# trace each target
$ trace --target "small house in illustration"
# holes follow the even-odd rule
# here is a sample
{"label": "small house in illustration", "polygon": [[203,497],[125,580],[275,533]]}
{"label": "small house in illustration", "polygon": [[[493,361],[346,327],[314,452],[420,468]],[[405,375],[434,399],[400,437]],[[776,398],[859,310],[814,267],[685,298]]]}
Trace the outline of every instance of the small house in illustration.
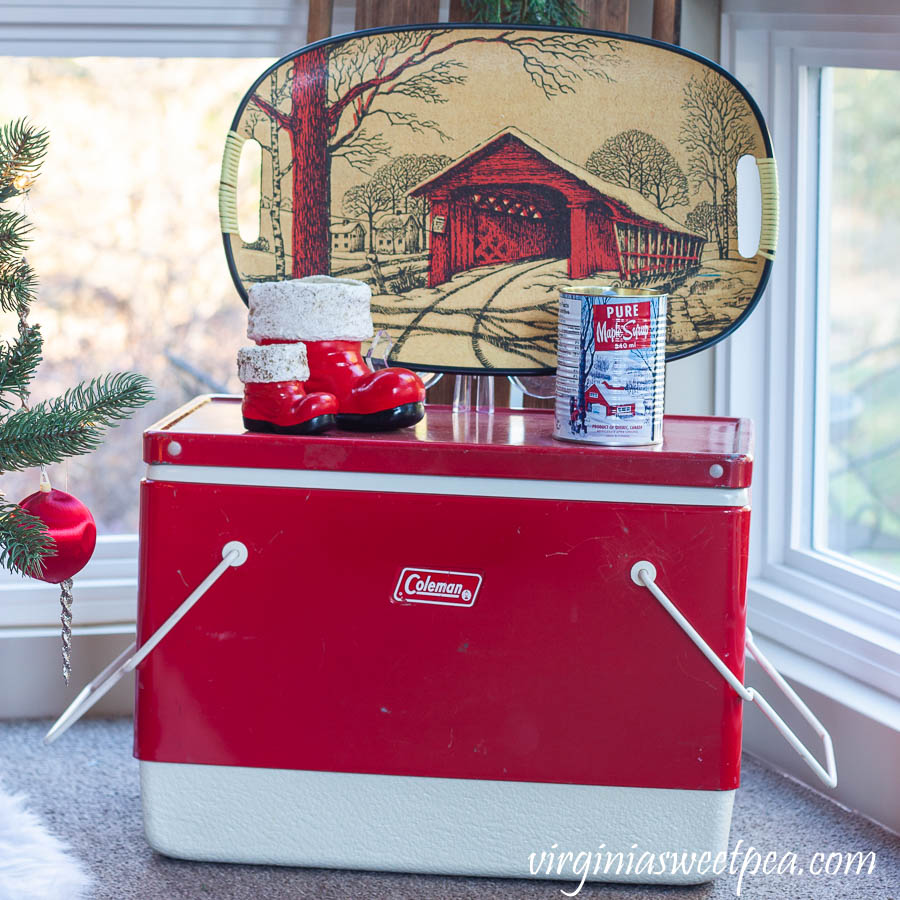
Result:
{"label": "small house in illustration", "polygon": [[606,417],[627,418],[643,412],[643,400],[634,396],[623,387],[616,387],[603,380],[601,386],[594,384],[586,390],[584,400],[586,409],[595,404],[604,407]]}
{"label": "small house in illustration", "polygon": [[375,238],[374,244],[376,251],[392,254],[404,254],[420,252],[424,246],[421,222],[419,217],[411,214],[390,214],[381,217],[375,224],[374,234]]}
{"label": "small house in illustration", "polygon": [[430,210],[429,286],[441,285],[456,273],[480,266],[544,257],[567,259],[569,278],[582,278],[602,271],[632,283],[671,273],[686,273],[698,268],[705,237],[692,231],[663,212],[637,190],[606,182],[515,128],[508,127],[410,190],[410,196],[427,198]]}
{"label": "small house in illustration", "polygon": [[364,250],[366,232],[363,226],[358,222],[346,221],[331,225],[330,232],[331,250],[339,252],[359,252]]}

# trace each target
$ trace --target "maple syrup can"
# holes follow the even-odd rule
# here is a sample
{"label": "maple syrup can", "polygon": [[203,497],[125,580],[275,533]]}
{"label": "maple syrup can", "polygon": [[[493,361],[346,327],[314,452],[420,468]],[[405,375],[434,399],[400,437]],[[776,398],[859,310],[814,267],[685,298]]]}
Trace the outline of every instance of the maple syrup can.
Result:
{"label": "maple syrup can", "polygon": [[667,295],[652,290],[587,286],[565,290],[560,294],[556,387],[555,436],[560,439],[583,441],[607,445],[646,445],[662,443]]}

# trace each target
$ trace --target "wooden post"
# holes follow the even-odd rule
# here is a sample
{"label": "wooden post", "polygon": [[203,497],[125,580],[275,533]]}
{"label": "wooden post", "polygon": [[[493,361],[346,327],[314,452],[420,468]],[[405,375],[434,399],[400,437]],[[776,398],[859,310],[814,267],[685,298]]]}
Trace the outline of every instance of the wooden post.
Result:
{"label": "wooden post", "polygon": [[372,252],[366,254],[366,260],[369,266],[376,284],[377,294],[383,294],[391,293],[387,287],[383,274],[377,253],[373,250]]}
{"label": "wooden post", "polygon": [[[582,27],[604,31],[626,32],[628,27],[629,0],[587,0],[579,5],[583,8]],[[449,10],[449,22],[466,22],[471,21],[471,13],[466,9],[462,0],[451,0]]]}
{"label": "wooden post", "polygon": [[357,0],[356,7],[355,24],[356,30],[381,26],[395,26],[409,24],[435,23],[439,21],[439,0]]}
{"label": "wooden post", "polygon": [[681,18],[681,0],[654,0],[653,5],[652,34],[653,39],[673,44],[680,44]]}
{"label": "wooden post", "polygon": [[580,5],[584,11],[582,23],[583,27],[605,31],[628,32],[628,22],[629,0],[588,0]]}
{"label": "wooden post", "polygon": [[307,43],[313,43],[330,36],[331,32],[333,9],[333,0],[309,0],[309,11],[307,33]]}

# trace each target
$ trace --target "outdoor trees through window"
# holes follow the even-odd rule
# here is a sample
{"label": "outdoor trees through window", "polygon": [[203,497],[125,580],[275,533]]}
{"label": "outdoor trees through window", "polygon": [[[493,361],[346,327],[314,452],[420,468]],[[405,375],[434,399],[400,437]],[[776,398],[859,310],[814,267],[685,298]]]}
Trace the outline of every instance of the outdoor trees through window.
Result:
{"label": "outdoor trees through window", "polygon": [[826,390],[826,423],[820,423],[818,439],[827,443],[817,491],[818,549],[843,555],[900,579],[900,290],[900,182],[896,181],[900,160],[900,71],[835,68],[821,70],[822,160],[820,210],[821,225],[819,302],[822,357],[817,361],[819,390]]}
{"label": "outdoor trees through window", "polygon": [[[4,58],[0,95],[6,119],[22,115],[50,131],[50,148],[44,169],[28,200],[27,214],[35,226],[29,259],[41,282],[33,314],[45,337],[45,357],[35,382],[34,401],[59,393],[99,368],[140,371],[152,380],[158,399],[121,427],[98,451],[51,469],[54,483],[77,494],[92,510],[101,534],[134,533],[137,529],[138,486],[142,471],[141,432],[152,422],[200,392],[238,390],[233,353],[244,340],[245,310],[228,275],[217,216],[217,190],[224,137],[243,93],[270,61],[257,59]],[[4,490],[16,500],[36,490],[37,474],[5,475]]]}

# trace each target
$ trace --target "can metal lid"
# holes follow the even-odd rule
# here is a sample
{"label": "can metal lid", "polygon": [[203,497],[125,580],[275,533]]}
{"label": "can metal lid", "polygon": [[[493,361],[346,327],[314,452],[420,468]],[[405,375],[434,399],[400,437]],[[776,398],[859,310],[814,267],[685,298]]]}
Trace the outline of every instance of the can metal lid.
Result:
{"label": "can metal lid", "polygon": [[574,286],[561,290],[560,296],[602,296],[625,297],[656,297],[667,296],[666,292],[640,288],[632,288],[595,285],[587,285],[583,287]]}

